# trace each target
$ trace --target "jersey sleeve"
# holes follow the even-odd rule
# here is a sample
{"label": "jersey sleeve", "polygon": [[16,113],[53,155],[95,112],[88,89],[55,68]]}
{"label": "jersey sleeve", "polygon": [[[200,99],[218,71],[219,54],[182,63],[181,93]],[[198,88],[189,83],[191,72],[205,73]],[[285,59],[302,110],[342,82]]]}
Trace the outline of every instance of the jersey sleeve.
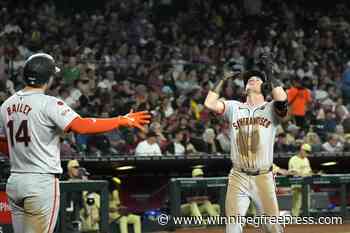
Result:
{"label": "jersey sleeve", "polygon": [[45,107],[45,113],[51,122],[63,131],[75,118],[79,117],[79,114],[78,114],[70,107],[63,101],[57,98],[53,97],[47,102],[47,103]]}
{"label": "jersey sleeve", "polygon": [[232,122],[234,113],[237,107],[239,102],[237,101],[231,100],[229,101],[223,101],[225,108],[223,114],[223,115],[225,118],[226,119],[230,122]]}

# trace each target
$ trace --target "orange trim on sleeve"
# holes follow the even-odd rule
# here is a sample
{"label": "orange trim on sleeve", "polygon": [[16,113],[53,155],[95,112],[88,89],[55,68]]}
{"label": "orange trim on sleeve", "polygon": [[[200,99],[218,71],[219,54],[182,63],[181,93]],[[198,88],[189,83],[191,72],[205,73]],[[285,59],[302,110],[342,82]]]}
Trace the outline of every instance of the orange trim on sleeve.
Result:
{"label": "orange trim on sleeve", "polygon": [[65,127],[64,132],[69,133],[67,132],[71,131],[71,126],[73,123],[75,119],[80,118],[78,115],[76,118],[75,118]]}
{"label": "orange trim on sleeve", "polygon": [[66,127],[65,132],[73,131],[74,132],[80,134],[91,134],[102,133],[110,131],[123,125],[127,125],[127,120],[119,117],[111,118],[83,118],[77,117]]}

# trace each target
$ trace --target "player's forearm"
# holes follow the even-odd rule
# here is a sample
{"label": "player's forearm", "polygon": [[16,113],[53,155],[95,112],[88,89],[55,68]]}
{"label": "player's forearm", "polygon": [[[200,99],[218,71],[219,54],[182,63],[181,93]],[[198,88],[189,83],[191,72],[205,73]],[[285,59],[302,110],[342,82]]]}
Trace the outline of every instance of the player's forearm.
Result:
{"label": "player's forearm", "polygon": [[89,134],[104,133],[112,130],[126,124],[124,120],[119,117],[111,118],[100,118],[96,119],[92,118],[81,118],[77,117],[79,118],[74,119],[71,124],[67,127],[66,131],[72,131],[79,134]]}
{"label": "player's forearm", "polygon": [[288,96],[287,95],[287,94],[281,86],[278,86],[272,89],[272,94],[273,100],[278,101],[286,101]]}
{"label": "player's forearm", "polygon": [[206,98],[204,103],[205,107],[206,107],[211,110],[216,112],[221,113],[223,107],[218,106],[221,105],[223,105],[222,101],[219,100],[219,95],[216,93],[210,90]]}

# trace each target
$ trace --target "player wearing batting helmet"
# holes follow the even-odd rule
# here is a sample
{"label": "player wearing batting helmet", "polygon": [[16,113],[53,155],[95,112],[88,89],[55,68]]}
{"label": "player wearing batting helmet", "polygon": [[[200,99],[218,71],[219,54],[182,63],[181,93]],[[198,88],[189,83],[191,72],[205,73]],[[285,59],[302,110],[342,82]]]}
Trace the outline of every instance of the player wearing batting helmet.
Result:
{"label": "player wearing batting helmet", "polygon": [[270,89],[269,82],[268,84],[265,72],[257,70],[251,70],[244,72],[242,76],[244,83],[245,90],[246,92],[249,90],[247,85],[250,78],[251,79],[253,77],[260,79],[262,82],[261,87],[260,85],[260,90],[263,96],[266,98],[266,97],[269,93]]}
{"label": "player wearing batting helmet", "polygon": [[[1,106],[0,123],[0,129],[5,132],[10,158],[11,174],[7,182],[6,189],[10,204],[14,233],[52,233],[55,227],[59,206],[59,190],[58,177],[62,172],[60,160],[60,152],[59,137],[62,132],[73,132],[81,134],[88,134],[103,133],[117,128],[121,126],[136,127],[142,130],[144,125],[150,123],[150,116],[148,112],[131,112],[127,115],[104,119],[86,118],[81,117],[63,101],[55,97],[46,95],[45,91],[49,88],[52,78],[60,71],[53,57],[44,53],[38,53],[29,57],[24,63],[24,79],[26,86],[6,100]],[[4,137],[0,141],[5,141]]]}
{"label": "player wearing batting helmet", "polygon": [[[207,95],[204,105],[211,110],[224,116],[230,123],[231,145],[231,158],[233,166],[229,175],[225,208],[227,216],[245,216],[247,212],[251,199],[253,201],[258,213],[273,217],[279,216],[279,210],[275,190],[275,185],[272,171],[273,161],[273,148],[277,126],[280,122],[287,114],[287,95],[282,87],[281,83],[276,80],[271,73],[271,57],[263,55],[262,58],[263,69],[260,71],[246,71],[243,75],[238,71],[233,70],[224,72],[224,77],[216,83],[214,87]],[[220,99],[220,92],[224,82],[230,78],[236,78],[242,75],[243,77],[246,94],[246,101],[242,102],[231,100],[224,100]],[[226,233],[242,233],[242,225],[230,221],[226,226]],[[271,224],[269,225],[264,225],[265,232],[272,233],[279,233],[284,231],[279,224]],[[270,93],[273,99],[270,103],[265,101],[265,96]]]}
{"label": "player wearing batting helmet", "polygon": [[50,78],[56,74],[61,71],[60,70],[56,65],[55,61],[52,56],[49,55],[44,53],[38,53],[30,57],[25,61],[23,73],[25,83],[30,86],[38,86],[46,84],[44,83],[49,83]]}

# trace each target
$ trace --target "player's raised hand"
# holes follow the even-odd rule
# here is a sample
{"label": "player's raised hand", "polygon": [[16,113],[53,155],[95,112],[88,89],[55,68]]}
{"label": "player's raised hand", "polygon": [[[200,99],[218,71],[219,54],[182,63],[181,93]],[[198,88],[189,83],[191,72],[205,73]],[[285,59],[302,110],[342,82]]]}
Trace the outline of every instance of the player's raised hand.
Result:
{"label": "player's raised hand", "polygon": [[132,110],[128,113],[120,118],[126,122],[124,123],[130,127],[134,127],[138,128],[143,131],[145,131],[144,125],[149,124],[150,122],[151,116],[148,111],[133,112],[133,110]]}
{"label": "player's raised hand", "polygon": [[241,65],[236,63],[235,61],[231,60],[225,64],[224,67],[223,72],[224,76],[224,80],[226,80],[230,78],[236,78],[241,75],[242,71],[242,67]]}
{"label": "player's raised hand", "polygon": [[237,78],[241,73],[241,71],[240,71],[224,70],[224,79],[226,80],[230,78]]}

